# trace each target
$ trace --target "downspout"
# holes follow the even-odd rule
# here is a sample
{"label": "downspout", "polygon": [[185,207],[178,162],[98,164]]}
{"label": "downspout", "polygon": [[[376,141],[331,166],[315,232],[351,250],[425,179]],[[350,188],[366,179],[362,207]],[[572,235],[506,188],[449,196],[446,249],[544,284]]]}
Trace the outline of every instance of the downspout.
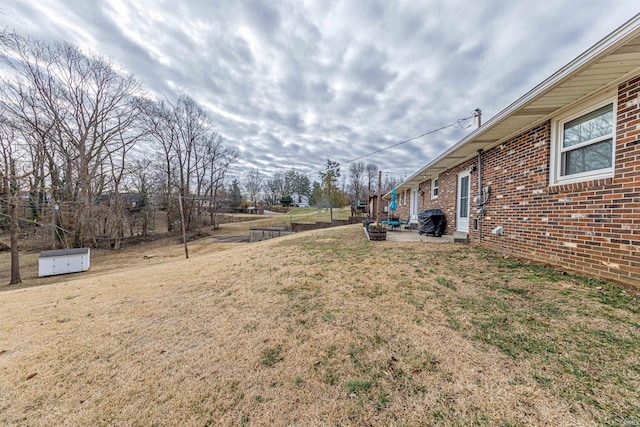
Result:
{"label": "downspout", "polygon": [[482,219],[484,212],[484,207],[485,201],[483,197],[483,190],[482,167],[482,157],[483,149],[478,149],[477,160],[478,186],[477,206],[479,207],[478,213],[479,237],[480,242],[482,242],[482,228]]}
{"label": "downspout", "polygon": [[[479,241],[482,242],[483,235],[482,234],[483,227],[482,226],[482,221],[485,210],[484,207],[486,201],[483,196],[482,164],[482,156],[483,150],[479,148],[477,158],[478,185],[477,205],[479,208],[477,212],[479,217],[478,219],[479,235]],[[475,113],[478,120],[478,128],[482,127],[481,126],[481,122],[482,112],[480,108],[476,108]]]}

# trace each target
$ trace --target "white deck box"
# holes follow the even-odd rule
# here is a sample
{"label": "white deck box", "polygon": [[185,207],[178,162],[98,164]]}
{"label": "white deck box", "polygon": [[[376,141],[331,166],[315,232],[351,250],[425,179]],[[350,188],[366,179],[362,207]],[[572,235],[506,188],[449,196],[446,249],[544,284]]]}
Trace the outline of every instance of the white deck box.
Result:
{"label": "white deck box", "polygon": [[90,248],[77,248],[79,249],[57,250],[42,251],[39,256],[39,277],[64,274],[85,271],[89,269],[90,263]]}

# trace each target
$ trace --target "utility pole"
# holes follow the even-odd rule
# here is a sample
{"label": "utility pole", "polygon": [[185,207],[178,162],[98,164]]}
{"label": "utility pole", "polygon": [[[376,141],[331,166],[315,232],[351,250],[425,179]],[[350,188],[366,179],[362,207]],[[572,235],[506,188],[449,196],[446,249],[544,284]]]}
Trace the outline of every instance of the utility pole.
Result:
{"label": "utility pole", "polygon": [[332,209],[333,207],[331,191],[332,181],[332,175],[331,171],[328,171],[327,177],[328,181],[327,185],[328,189],[329,208],[330,210],[330,223],[334,222],[333,221],[333,213]]}
{"label": "utility pole", "polygon": [[482,112],[480,108],[476,108],[475,111],[476,114],[475,114],[478,119],[478,126],[476,127],[480,128],[481,126],[481,120]]}
{"label": "utility pole", "polygon": [[380,218],[382,214],[381,190],[382,176],[382,172],[380,169],[378,172],[378,190],[376,208],[376,222],[378,223],[380,222]]}
{"label": "utility pole", "polygon": [[54,250],[56,249],[56,204],[52,196],[51,205],[51,218],[52,234],[51,249]]}

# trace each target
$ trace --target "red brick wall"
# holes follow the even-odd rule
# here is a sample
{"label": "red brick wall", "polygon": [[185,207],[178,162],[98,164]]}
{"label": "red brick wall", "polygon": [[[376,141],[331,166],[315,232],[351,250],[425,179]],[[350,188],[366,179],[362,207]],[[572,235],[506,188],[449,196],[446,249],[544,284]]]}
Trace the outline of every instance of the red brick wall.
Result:
{"label": "red brick wall", "polygon": [[397,210],[393,212],[390,212],[390,216],[398,217],[401,221],[406,221],[409,216],[409,205],[405,206],[400,207],[400,205]]}
{"label": "red brick wall", "polygon": [[[446,219],[446,229],[445,234],[453,234],[456,229],[456,207],[458,174],[468,169],[477,164],[476,159],[472,159],[444,172],[439,175],[438,179],[439,193],[437,198],[431,200],[431,180],[426,181],[420,185],[420,189],[424,188],[424,198],[420,199],[422,203],[418,210],[440,208],[444,214]],[[472,173],[470,177],[471,182],[470,185],[471,199],[477,192],[477,174]],[[472,207],[469,212],[474,212],[477,210]]]}
{"label": "red brick wall", "polygon": [[[471,203],[470,240],[474,243],[491,247],[510,254],[552,264],[571,270],[637,285],[640,281],[640,76],[619,85],[618,96],[615,176],[612,178],[559,186],[549,186],[551,123],[545,122],[483,153],[483,185],[491,187],[491,194],[480,230],[473,232],[472,227],[477,208]],[[439,181],[440,193],[437,200],[431,200],[425,191],[425,207],[440,207],[448,219],[447,234],[455,231],[455,216],[457,173],[477,163],[475,158],[440,175]],[[471,198],[477,194],[477,172],[471,174]],[[504,236],[491,235],[491,230],[498,226],[504,227]]]}
{"label": "red brick wall", "polygon": [[403,203],[403,192],[399,192],[397,195],[397,209],[393,212],[389,212],[389,215],[395,216],[399,218],[404,222],[408,218],[410,210],[410,191],[407,197],[407,202],[405,206]]}
{"label": "red brick wall", "polygon": [[[431,197],[431,180],[426,180],[419,184],[418,189],[418,213],[423,210],[434,208],[441,208],[447,219],[447,230],[446,234],[452,234],[455,229],[455,223],[456,211],[455,211],[457,184],[457,174],[466,167],[470,167],[472,162],[467,162],[461,167],[457,167],[440,175],[439,180],[439,196],[433,200]],[[409,217],[410,211],[410,200],[411,190],[407,195],[407,206],[402,204],[402,196],[399,197],[398,208],[395,212],[394,216],[399,216],[401,220],[405,220]]]}

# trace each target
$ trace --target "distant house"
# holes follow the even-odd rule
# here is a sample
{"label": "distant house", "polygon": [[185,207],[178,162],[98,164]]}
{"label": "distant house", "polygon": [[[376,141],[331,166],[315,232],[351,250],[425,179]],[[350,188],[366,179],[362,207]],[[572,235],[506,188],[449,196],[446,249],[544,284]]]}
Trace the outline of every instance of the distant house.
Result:
{"label": "distant house", "polygon": [[300,204],[310,205],[309,204],[309,196],[302,194],[296,193],[292,193],[290,197],[291,197],[291,202],[294,206]]}
{"label": "distant house", "polygon": [[[118,193],[118,198],[120,205],[132,210],[136,209],[138,205],[140,197],[139,193],[124,192],[122,193]],[[114,203],[115,196],[113,192],[107,192],[109,193],[104,193],[98,196],[97,203],[105,205],[110,206]]]}
{"label": "distant house", "polygon": [[398,203],[398,216],[417,221],[417,212],[429,208],[441,208],[447,217],[447,233],[466,235],[471,243],[591,275],[637,285],[640,281],[640,14],[632,19],[544,81],[397,186],[398,199],[409,200],[407,205]]}
{"label": "distant house", "polygon": [[247,213],[251,214],[255,214],[260,215],[264,214],[264,209],[258,207],[252,206],[247,208]]}

